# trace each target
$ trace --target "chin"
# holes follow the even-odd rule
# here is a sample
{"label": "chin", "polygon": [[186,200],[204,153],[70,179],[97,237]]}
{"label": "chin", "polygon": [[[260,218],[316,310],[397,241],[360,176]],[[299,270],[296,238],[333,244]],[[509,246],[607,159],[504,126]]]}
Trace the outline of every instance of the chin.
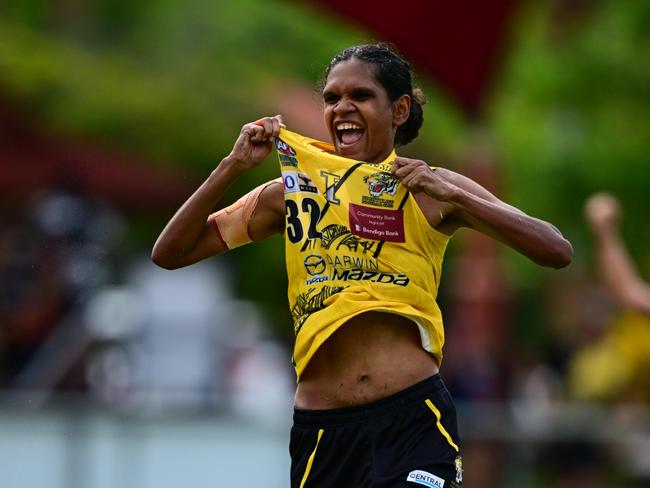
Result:
{"label": "chin", "polygon": [[368,154],[360,148],[342,146],[339,144],[335,145],[338,154],[345,157],[350,159],[354,159],[360,161],[364,161]]}

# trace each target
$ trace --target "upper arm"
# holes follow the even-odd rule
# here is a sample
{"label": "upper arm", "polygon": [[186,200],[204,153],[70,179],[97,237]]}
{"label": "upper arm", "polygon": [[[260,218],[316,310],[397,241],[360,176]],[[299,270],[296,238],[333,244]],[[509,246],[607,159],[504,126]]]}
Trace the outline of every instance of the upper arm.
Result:
{"label": "upper arm", "polygon": [[267,183],[261,192],[257,203],[251,215],[248,225],[248,231],[249,235],[253,241],[257,241],[262,240],[272,235],[284,232],[285,218],[284,191],[281,177]]}
{"label": "upper arm", "polygon": [[619,300],[624,307],[634,310],[645,315],[650,316],[650,285],[643,281],[639,280],[634,283],[624,292],[619,294]]}
{"label": "upper arm", "polygon": [[278,178],[257,187],[246,194],[231,205],[209,215],[194,246],[183,254],[178,267],[189,265],[211,256],[219,255],[233,248],[254,241],[258,241],[275,234],[283,231],[284,221],[284,203],[282,181]]}

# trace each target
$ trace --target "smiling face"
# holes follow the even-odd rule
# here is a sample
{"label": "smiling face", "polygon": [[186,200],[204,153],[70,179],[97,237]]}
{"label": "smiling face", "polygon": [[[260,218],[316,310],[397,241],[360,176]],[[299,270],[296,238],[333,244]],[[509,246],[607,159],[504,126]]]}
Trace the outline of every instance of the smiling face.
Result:
{"label": "smiling face", "polygon": [[325,122],[335,147],[337,154],[355,160],[375,163],[383,161],[393,149],[396,130],[408,118],[410,98],[405,94],[392,103],[386,91],[376,78],[374,65],[357,59],[353,57],[334,66],[330,71],[323,89],[324,113]]}

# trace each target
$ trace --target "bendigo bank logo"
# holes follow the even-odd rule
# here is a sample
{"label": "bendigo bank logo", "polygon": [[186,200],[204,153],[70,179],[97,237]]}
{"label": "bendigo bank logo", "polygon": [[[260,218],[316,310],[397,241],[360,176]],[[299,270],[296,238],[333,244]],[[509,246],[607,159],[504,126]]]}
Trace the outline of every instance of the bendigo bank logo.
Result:
{"label": "bendigo bank logo", "polygon": [[377,172],[363,178],[364,182],[368,184],[368,188],[369,192],[372,197],[378,197],[385,193],[389,195],[395,195],[398,184],[398,179],[390,173],[384,172]]}

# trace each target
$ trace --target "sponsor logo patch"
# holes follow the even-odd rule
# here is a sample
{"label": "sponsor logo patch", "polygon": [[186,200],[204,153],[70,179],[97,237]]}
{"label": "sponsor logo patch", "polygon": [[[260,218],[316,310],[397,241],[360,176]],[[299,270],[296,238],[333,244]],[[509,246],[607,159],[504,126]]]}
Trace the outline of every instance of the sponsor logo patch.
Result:
{"label": "sponsor logo patch", "polygon": [[340,180],[340,176],[326,171],[322,170],[320,174],[324,179],[325,187],[325,197],[327,201],[333,204],[338,205],[340,204],[340,200],[335,197],[336,186]]}
{"label": "sponsor logo patch", "polygon": [[376,172],[363,178],[364,182],[368,185],[368,191],[371,196],[376,198],[385,193],[392,196],[395,195],[399,182],[398,178],[390,173],[384,172]]}
{"label": "sponsor logo patch", "polygon": [[410,472],[407,476],[407,481],[415,483],[431,488],[444,488],[445,480],[433,474],[420,470],[415,470]]}
{"label": "sponsor logo patch", "polygon": [[276,140],[276,148],[279,153],[290,156],[295,156],[296,152],[290,145],[278,138]]}
{"label": "sponsor logo patch", "polygon": [[312,185],[312,181],[306,174],[295,171],[282,171],[282,177],[285,194],[292,193],[298,193],[302,192],[311,193],[318,193],[317,187]]}
{"label": "sponsor logo patch", "polygon": [[361,237],[392,242],[405,242],[405,236],[402,210],[382,209],[368,207],[354,204],[350,204],[349,209],[350,230],[353,234]]}
{"label": "sponsor logo patch", "polygon": [[327,261],[330,266],[334,268],[347,269],[356,268],[371,271],[379,271],[379,266],[377,261],[378,260],[361,256],[352,256],[348,255],[338,256],[333,256],[327,255]]}
{"label": "sponsor logo patch", "polygon": [[391,284],[401,286],[407,286],[410,281],[407,275],[400,273],[382,272],[365,270],[353,268],[354,269],[333,269],[331,276],[331,279],[345,282],[354,281],[367,281],[375,283]]}
{"label": "sponsor logo patch", "polygon": [[326,266],[325,259],[321,256],[316,254],[312,254],[305,257],[304,261],[304,265],[307,272],[310,276],[314,276],[322,274],[325,270]]}
{"label": "sponsor logo patch", "polygon": [[296,157],[280,153],[278,155],[280,163],[283,166],[288,166],[297,167],[298,165],[298,161]]}

